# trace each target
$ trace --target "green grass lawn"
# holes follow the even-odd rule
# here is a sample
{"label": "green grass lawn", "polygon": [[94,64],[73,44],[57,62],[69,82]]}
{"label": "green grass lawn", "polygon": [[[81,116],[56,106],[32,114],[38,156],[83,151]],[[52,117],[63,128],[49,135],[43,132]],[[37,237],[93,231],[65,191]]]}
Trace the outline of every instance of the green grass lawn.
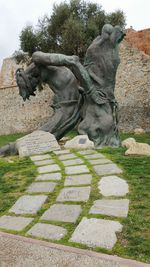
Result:
{"label": "green grass lawn", "polygon": [[[0,215],[1,215],[12,206],[12,205],[18,198],[26,188],[28,184],[30,184],[36,175],[36,168],[33,164],[29,158],[23,158],[21,159],[17,156],[13,156],[15,157],[10,157],[0,158]],[[16,140],[16,139],[21,137],[25,134],[15,134],[13,135],[6,135],[0,136],[0,147],[8,143],[8,142],[12,142]]]}
{"label": "green grass lawn", "polygon": [[[149,202],[150,190],[150,157],[130,157],[124,156],[125,148],[105,148],[97,151],[104,153],[107,157],[111,159],[121,167],[123,168],[124,172],[122,176],[128,182],[130,191],[127,197],[130,199],[130,210],[127,218],[118,220],[123,224],[123,231],[118,236],[118,241],[110,253],[120,256],[146,262],[150,262],[150,206]],[[6,214],[8,210],[15,202],[37,175],[36,168],[28,157],[21,159],[16,156],[14,157],[8,157],[0,159],[0,215]],[[97,177],[93,174],[93,187],[90,200],[85,204],[83,204],[84,209],[82,215],[89,217],[92,215],[88,215],[88,211],[93,201],[99,197],[97,186]],[[148,143],[150,144],[150,135],[149,133],[141,135],[125,134],[121,134],[121,139],[124,139],[128,137],[134,137],[136,141]],[[75,226],[74,224],[66,224],[55,222],[57,225],[61,225],[67,228],[69,235],[60,241],[58,242],[69,245],[68,238],[74,230]],[[12,141],[23,135],[21,134],[17,135],[1,136],[0,139],[0,146]],[[45,209],[51,204],[55,203],[55,199],[58,192],[63,186],[64,177],[55,192],[53,197],[50,198],[48,203],[45,204]],[[96,249],[96,251],[100,251],[108,253],[109,252],[101,249]],[[72,245],[79,247],[85,247],[73,243]],[[71,137],[75,136],[77,132],[72,132]],[[89,169],[91,165],[87,163]],[[105,216],[106,220],[110,217]],[[103,216],[99,216],[99,218],[103,218]],[[37,214],[39,217],[41,214]]]}
{"label": "green grass lawn", "polygon": [[18,134],[8,135],[4,135],[0,136],[0,147],[5,145],[10,142],[14,142],[16,139],[20,138],[26,134],[18,133]]}

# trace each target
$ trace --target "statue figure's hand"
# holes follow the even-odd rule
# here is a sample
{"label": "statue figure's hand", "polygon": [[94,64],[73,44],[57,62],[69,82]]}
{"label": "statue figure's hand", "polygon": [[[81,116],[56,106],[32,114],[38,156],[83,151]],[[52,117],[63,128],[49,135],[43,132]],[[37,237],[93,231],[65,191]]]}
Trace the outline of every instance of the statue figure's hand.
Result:
{"label": "statue figure's hand", "polygon": [[106,94],[104,94],[104,92],[96,90],[95,86],[94,88],[93,86],[89,92],[87,92],[88,98],[92,99],[94,103],[99,104],[103,104],[107,102],[108,102],[108,100]]}

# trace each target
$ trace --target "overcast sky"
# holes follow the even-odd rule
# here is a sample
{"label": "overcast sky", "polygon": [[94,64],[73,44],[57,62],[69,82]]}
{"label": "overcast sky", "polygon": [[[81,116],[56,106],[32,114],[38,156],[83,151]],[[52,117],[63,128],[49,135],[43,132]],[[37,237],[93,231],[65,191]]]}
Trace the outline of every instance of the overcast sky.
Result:
{"label": "overcast sky", "polygon": [[[56,3],[58,4],[64,0],[42,0],[44,1],[38,0],[0,0],[0,66],[1,66],[3,58],[11,56],[14,51],[19,49],[19,35],[23,27],[24,27],[28,24],[36,25],[39,17],[43,17],[44,14],[51,14],[53,4]],[[117,9],[123,10],[126,15],[127,27],[132,26],[135,30],[139,30],[144,29],[150,27],[150,0],[90,0],[90,2],[98,3],[102,5],[103,9],[107,12],[111,12]]]}

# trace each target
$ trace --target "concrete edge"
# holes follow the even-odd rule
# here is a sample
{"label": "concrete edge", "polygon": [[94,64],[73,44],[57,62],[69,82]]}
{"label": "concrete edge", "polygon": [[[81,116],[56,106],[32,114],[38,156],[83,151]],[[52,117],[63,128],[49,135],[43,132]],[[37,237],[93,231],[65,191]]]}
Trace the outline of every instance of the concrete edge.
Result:
{"label": "concrete edge", "polygon": [[124,264],[127,267],[150,267],[150,264],[148,264],[136,261],[136,260],[125,259],[115,255],[111,255],[99,253],[83,249],[72,247],[66,246],[64,245],[47,242],[48,241],[38,240],[21,236],[7,233],[3,232],[0,232],[0,237],[5,238],[15,239],[21,241],[41,246],[48,247],[52,249],[63,250],[61,251],[67,252],[74,253],[91,257],[100,258],[98,259],[109,261],[116,263]]}

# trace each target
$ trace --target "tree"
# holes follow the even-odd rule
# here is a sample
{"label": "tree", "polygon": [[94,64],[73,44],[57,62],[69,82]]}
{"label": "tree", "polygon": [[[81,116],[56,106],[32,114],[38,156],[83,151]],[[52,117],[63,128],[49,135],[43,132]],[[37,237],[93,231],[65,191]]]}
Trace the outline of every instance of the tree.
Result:
{"label": "tree", "polygon": [[118,25],[119,25],[123,28],[125,27],[126,23],[126,19],[124,14],[123,11],[119,10],[115,10],[117,11],[111,13],[106,16],[106,22],[112,24],[113,26]]}
{"label": "tree", "polygon": [[78,18],[73,18],[73,16],[71,16],[64,25],[64,29],[62,33],[62,49],[64,54],[74,54],[79,55],[79,53],[81,58],[84,53],[85,53],[84,49],[86,41],[86,35],[84,31],[84,26],[82,22],[82,21],[76,19]]}
{"label": "tree", "polygon": [[28,26],[22,30],[20,37],[20,44],[21,48],[24,52],[28,52],[30,56],[33,52],[36,51],[37,43],[37,36],[35,32],[34,34],[34,30],[32,26],[30,26],[32,25]]}
{"label": "tree", "polygon": [[45,16],[40,21],[39,19],[38,24],[35,30],[32,26],[28,26],[23,29],[20,35],[20,45],[22,50],[30,55],[37,49],[46,52],[64,53],[70,55],[75,54],[79,56],[82,61],[87,48],[95,37],[100,34],[102,28],[105,23],[109,23],[113,25],[119,25],[125,28],[125,16],[122,10],[106,14],[101,5],[95,3],[87,2],[83,0],[70,0],[69,4],[68,2],[62,2],[61,4],[53,6],[53,11],[51,17]]}

